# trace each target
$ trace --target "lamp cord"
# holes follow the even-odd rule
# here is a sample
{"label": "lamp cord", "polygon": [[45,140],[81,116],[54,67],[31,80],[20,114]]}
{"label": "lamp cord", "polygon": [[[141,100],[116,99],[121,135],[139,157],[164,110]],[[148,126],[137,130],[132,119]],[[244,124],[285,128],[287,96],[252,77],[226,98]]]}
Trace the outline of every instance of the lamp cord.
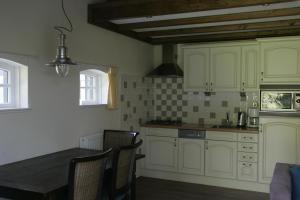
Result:
{"label": "lamp cord", "polygon": [[61,26],[55,26],[54,29],[58,31],[62,34],[63,34],[63,30],[70,32],[74,31],[73,30],[73,26],[71,22],[71,21],[66,13],[64,6],[64,0],[61,0],[61,6],[64,14],[70,26],[70,28],[68,28]]}

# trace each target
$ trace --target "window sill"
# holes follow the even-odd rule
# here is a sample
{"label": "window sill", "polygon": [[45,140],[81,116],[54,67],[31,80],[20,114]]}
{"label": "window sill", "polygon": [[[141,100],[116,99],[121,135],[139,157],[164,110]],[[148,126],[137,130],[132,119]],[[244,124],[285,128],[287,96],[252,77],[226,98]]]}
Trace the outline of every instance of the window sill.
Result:
{"label": "window sill", "polygon": [[13,113],[26,112],[32,110],[32,108],[0,108],[0,114],[5,113]]}

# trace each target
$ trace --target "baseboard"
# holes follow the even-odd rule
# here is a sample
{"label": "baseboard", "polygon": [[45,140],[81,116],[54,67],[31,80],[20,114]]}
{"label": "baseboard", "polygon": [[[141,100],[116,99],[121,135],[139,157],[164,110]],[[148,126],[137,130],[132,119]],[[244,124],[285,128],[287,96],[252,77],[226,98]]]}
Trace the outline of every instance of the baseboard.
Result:
{"label": "baseboard", "polygon": [[263,184],[255,182],[245,181],[241,181],[233,179],[224,179],[204,176],[192,175],[188,174],[176,173],[171,172],[154,170],[140,169],[139,172],[139,176],[149,177],[163,179],[168,180],[179,181],[183,182],[201,184],[215,186],[221,187],[238,189],[243,190],[260,192],[267,193],[269,193],[269,184]]}

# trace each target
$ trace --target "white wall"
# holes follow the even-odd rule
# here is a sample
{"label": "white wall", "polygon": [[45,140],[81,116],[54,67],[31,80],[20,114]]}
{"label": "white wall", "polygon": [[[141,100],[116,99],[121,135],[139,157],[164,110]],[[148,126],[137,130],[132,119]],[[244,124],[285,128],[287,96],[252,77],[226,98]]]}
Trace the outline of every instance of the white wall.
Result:
{"label": "white wall", "polygon": [[[61,11],[60,0],[0,0],[0,52],[29,55],[32,61],[29,67],[29,99],[32,110],[17,112],[0,112],[0,164],[11,162],[47,153],[78,146],[80,136],[98,132],[105,128],[120,128],[120,111],[108,111],[104,106],[83,108],[78,106],[79,93],[78,88],[79,84],[78,75],[79,69],[71,71],[70,76],[64,79],[57,77],[52,68],[48,68],[43,65],[55,57],[57,33],[51,28],[55,25],[67,25]],[[87,4],[92,0],[65,0],[65,6],[74,25],[74,32],[67,35],[67,45],[69,49],[69,54],[73,60],[93,64],[112,64],[118,66],[120,74],[143,75],[153,67],[153,49],[151,45],[87,24]]]}

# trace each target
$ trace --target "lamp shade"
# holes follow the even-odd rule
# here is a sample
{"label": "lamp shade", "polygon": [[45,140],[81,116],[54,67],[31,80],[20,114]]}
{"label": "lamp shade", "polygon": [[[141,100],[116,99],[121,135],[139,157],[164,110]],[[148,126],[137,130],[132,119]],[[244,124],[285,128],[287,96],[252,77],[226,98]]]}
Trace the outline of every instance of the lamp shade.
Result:
{"label": "lamp shade", "polygon": [[59,37],[59,41],[60,41],[59,45],[57,48],[57,52],[55,60],[45,65],[52,67],[55,67],[56,71],[57,74],[61,77],[65,77],[68,75],[69,71],[69,66],[72,65],[76,65],[76,63],[72,62],[72,61],[67,55],[67,48],[65,45],[66,34],[60,33]]}

